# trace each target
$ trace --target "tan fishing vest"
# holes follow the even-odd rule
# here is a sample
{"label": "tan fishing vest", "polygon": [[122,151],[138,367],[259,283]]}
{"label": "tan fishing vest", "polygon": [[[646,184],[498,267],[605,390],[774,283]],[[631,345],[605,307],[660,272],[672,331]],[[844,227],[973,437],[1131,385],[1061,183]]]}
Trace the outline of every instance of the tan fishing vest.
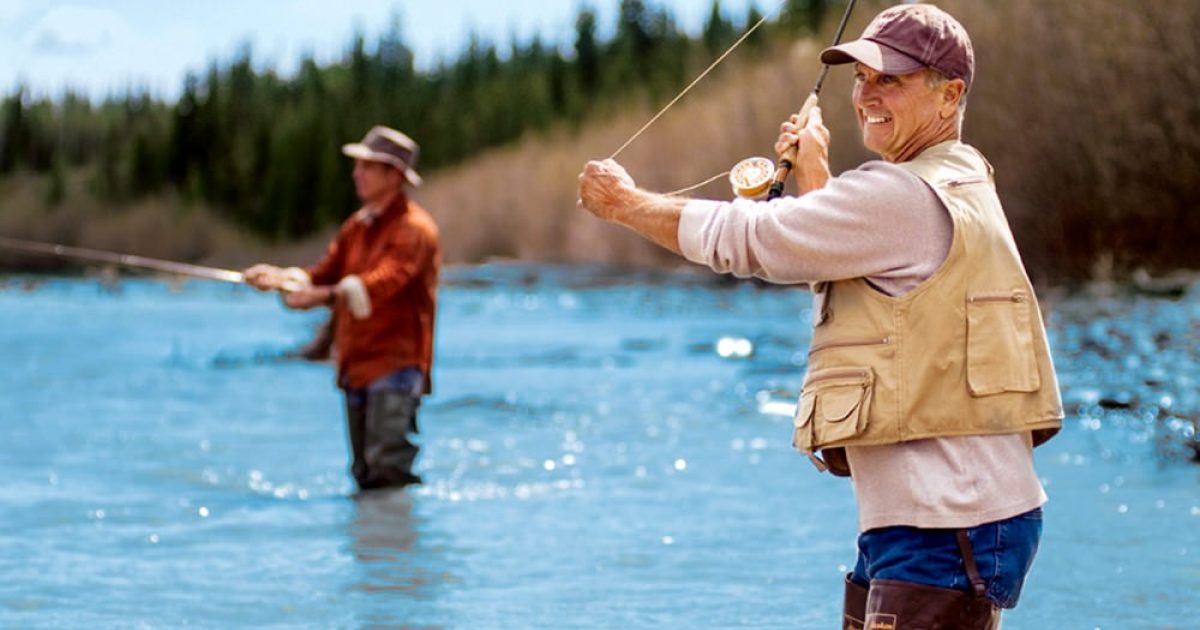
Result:
{"label": "tan fishing vest", "polygon": [[814,329],[806,375],[794,423],[794,446],[811,457],[818,467],[842,476],[850,474],[843,447],[889,444],[934,437],[1032,432],[1034,445],[1041,444],[1060,430],[1063,410],[1040,311],[996,192],[990,164],[974,149],[955,140],[930,147],[915,159],[899,165],[925,180],[948,210],[954,226],[952,243],[946,260],[934,274],[902,297],[888,297],[861,278],[814,285]]}

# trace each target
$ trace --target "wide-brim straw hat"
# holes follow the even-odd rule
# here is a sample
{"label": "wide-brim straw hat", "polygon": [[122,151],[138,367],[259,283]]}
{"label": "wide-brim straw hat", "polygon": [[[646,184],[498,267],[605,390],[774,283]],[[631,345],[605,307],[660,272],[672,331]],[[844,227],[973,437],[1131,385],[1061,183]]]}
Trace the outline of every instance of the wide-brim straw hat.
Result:
{"label": "wide-brim straw hat", "polygon": [[412,186],[420,186],[423,180],[414,169],[419,151],[417,143],[400,131],[384,126],[374,126],[367,133],[361,142],[342,145],[343,154],[352,158],[388,164],[401,171]]}

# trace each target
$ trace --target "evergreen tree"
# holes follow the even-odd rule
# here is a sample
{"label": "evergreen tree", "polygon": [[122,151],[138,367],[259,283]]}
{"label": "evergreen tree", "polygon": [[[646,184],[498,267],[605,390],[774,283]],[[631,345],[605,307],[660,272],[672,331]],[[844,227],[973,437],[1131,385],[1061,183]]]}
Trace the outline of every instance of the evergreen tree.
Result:
{"label": "evergreen tree", "polygon": [[707,53],[711,56],[720,55],[735,37],[733,24],[722,15],[720,4],[720,0],[712,0],[710,13],[702,33],[702,39]]}
{"label": "evergreen tree", "polygon": [[599,90],[601,83],[600,67],[601,53],[596,37],[596,15],[591,9],[582,9],[576,17],[576,37],[574,46],[576,73],[579,79],[580,88],[585,96],[591,96]]}
{"label": "evergreen tree", "polygon": [[64,159],[63,155],[59,154],[53,161],[51,170],[49,171],[44,198],[44,202],[47,207],[55,207],[62,203],[65,197],[66,189]]}
{"label": "evergreen tree", "polygon": [[[610,112],[633,97],[662,102],[735,39],[735,27],[715,0],[702,34],[695,42],[680,31],[670,14],[647,0],[621,0],[613,36],[602,42],[595,12],[586,6],[577,11],[572,47],[564,52],[536,37],[524,44],[513,35],[503,56],[497,46],[474,33],[461,53],[429,70],[417,70],[397,14],[374,41],[360,30],[353,35],[340,60],[321,65],[308,55],[293,78],[255,68],[252,47],[245,43],[227,62],[212,61],[202,72],[186,74],[178,100],[170,104],[152,98],[143,90],[129,90],[94,107],[89,100],[67,92],[57,101],[31,99],[22,87],[0,102],[0,175],[21,168],[48,172],[46,200],[61,199],[67,166],[93,165],[92,191],[101,198],[117,202],[172,189],[188,201],[208,203],[264,235],[289,239],[341,220],[356,203],[347,160],[340,154],[340,145],[360,136],[371,124],[385,124],[405,130],[422,144],[421,169],[427,173],[554,124],[576,124],[589,114]],[[795,0],[793,10],[809,6]],[[753,7],[746,19],[759,16]]]}
{"label": "evergreen tree", "polygon": [[0,130],[0,173],[9,173],[25,162],[25,153],[27,149],[29,130],[24,107],[25,91],[23,86],[19,86],[14,94],[5,99],[3,106],[3,126]]}
{"label": "evergreen tree", "polygon": [[813,32],[819,28],[831,4],[831,0],[788,0],[781,14],[780,24],[786,29],[795,32]]}
{"label": "evergreen tree", "polygon": [[[758,9],[756,5],[752,2],[748,8],[743,32],[747,31],[761,21],[764,16]],[[764,41],[764,27],[760,27],[749,35],[743,44],[751,48],[759,48]]]}

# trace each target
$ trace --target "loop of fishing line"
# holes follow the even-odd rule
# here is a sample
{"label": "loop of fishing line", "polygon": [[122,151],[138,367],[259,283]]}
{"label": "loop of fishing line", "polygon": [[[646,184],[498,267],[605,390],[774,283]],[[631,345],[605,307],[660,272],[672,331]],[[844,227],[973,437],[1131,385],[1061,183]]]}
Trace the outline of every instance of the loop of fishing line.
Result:
{"label": "loop of fishing line", "polygon": [[[665,106],[620,146],[608,159],[614,159],[626,148],[631,144],[695,86],[702,80],[776,12],[785,4],[787,0],[781,0],[772,10],[768,12],[756,23],[749,29]],[[708,180],[712,181],[722,176],[723,174]]]}
{"label": "loop of fishing line", "polygon": [[[694,190],[728,175],[734,195],[747,198],[759,198],[766,192],[766,199],[775,199],[783,193],[784,181],[793,167],[796,152],[792,149],[785,153],[774,168],[771,159],[759,157],[747,158],[739,162],[731,169],[711,177],[699,183],[667,193],[667,195],[677,195]],[[788,0],[781,0],[777,5],[765,14],[689,84],[619,147],[608,159],[614,159],[662,116],[785,4]],[[799,117],[802,126],[809,112],[817,105],[817,99],[829,70],[829,64],[823,65],[815,86],[800,111]],[[848,0],[834,38],[834,47],[840,42],[855,4],[856,0]]]}

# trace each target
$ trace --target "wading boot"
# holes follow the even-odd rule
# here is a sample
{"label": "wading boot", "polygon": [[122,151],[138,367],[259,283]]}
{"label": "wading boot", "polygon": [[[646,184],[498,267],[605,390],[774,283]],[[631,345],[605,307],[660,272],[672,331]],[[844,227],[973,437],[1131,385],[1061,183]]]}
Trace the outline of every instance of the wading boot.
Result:
{"label": "wading boot", "polygon": [[842,630],[863,630],[868,597],[868,589],[857,584],[851,580],[851,574],[846,575],[844,589],[843,624]]}
{"label": "wading boot", "polygon": [[966,574],[971,585],[971,592],[967,592],[893,580],[873,580],[869,590],[865,630],[999,630],[1002,612],[987,596],[986,584],[979,572],[967,531],[959,528],[955,533]]}
{"label": "wading boot", "polygon": [[368,394],[363,441],[363,456],[366,466],[365,478],[360,480],[360,487],[364,489],[388,487],[398,487],[421,483],[420,477],[411,471],[420,448],[409,439],[410,434],[416,432],[416,412],[420,402],[419,397],[393,391],[376,391]]}
{"label": "wading boot", "polygon": [[367,466],[364,453],[364,445],[366,426],[366,410],[365,405],[356,405],[348,400],[346,404],[348,433],[351,453],[351,472],[358,486],[362,488],[367,479]]}
{"label": "wading boot", "polygon": [[893,580],[873,580],[870,587],[864,625],[866,630],[998,630],[1000,622],[1000,610],[986,598],[976,598],[967,592]]}

